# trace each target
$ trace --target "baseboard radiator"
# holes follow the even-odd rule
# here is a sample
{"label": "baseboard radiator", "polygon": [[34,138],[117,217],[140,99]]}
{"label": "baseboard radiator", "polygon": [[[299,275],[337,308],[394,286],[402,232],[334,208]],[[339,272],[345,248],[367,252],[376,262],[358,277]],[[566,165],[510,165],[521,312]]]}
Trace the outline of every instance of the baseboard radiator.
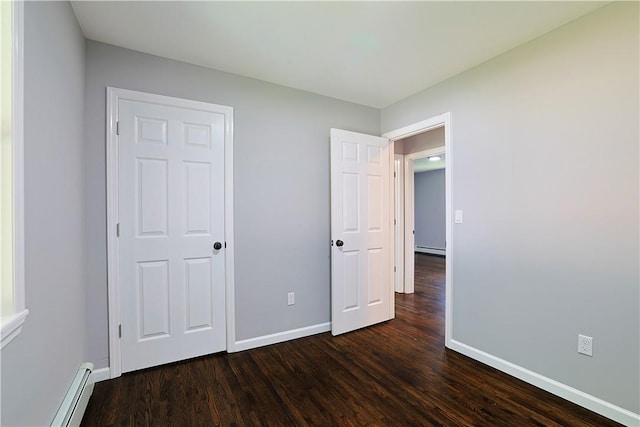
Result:
{"label": "baseboard radiator", "polygon": [[446,249],[436,248],[416,245],[415,248],[415,252],[431,254],[440,255],[445,255],[446,253]]}
{"label": "baseboard radiator", "polygon": [[91,380],[91,375],[93,368],[93,363],[83,363],[80,367],[50,427],[60,427],[79,426],[90,397],[93,391],[94,384]]}

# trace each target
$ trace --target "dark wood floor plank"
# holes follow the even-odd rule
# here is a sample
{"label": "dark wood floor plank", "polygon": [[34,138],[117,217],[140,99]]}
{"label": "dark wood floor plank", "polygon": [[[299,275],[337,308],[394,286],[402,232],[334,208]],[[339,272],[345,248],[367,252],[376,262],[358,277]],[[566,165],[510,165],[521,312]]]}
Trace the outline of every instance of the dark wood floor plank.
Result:
{"label": "dark wood floor plank", "polygon": [[334,338],[328,333],[234,354],[217,354],[128,374],[116,379],[98,383],[86,411],[82,426],[440,426],[614,426],[618,424],[444,347],[445,283],[445,258],[416,254],[415,294],[396,294],[396,319]]}

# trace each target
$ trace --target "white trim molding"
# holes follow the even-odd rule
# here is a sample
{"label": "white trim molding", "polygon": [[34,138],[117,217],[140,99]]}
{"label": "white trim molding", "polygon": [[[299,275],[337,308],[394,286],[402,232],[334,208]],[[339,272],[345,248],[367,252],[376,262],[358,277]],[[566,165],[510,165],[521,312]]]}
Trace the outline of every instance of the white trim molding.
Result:
{"label": "white trim molding", "polygon": [[91,376],[91,380],[94,384],[95,383],[107,380],[111,378],[110,368],[109,367],[105,367],[105,368],[96,369],[92,371]]}
{"label": "white trim molding", "polygon": [[234,351],[242,351],[274,344],[322,333],[331,331],[331,322],[319,324],[296,329],[243,340],[235,342]]}
{"label": "white trim molding", "polygon": [[12,148],[13,160],[12,158],[13,175],[12,179],[13,191],[12,201],[13,205],[13,242],[12,246],[13,276],[13,311],[11,315],[2,319],[0,328],[1,332],[1,349],[19,334],[29,312],[26,308],[25,297],[24,208],[24,2],[16,1],[12,3],[13,40],[12,61],[12,133],[13,139]]}
{"label": "white trim molding", "polygon": [[405,197],[404,188],[404,155],[398,154],[394,154],[394,222],[394,284],[395,292],[401,293],[405,293],[404,279],[404,243],[405,239],[404,210],[404,201]]}
{"label": "white trim molding", "polygon": [[118,255],[119,249],[116,234],[116,225],[118,221],[118,146],[117,123],[119,115],[119,100],[128,100],[168,106],[221,113],[225,114],[225,134],[224,153],[225,176],[224,180],[225,196],[225,278],[226,323],[226,339],[227,351],[234,351],[235,343],[235,322],[234,259],[235,247],[234,243],[233,194],[233,108],[227,106],[111,87],[106,87],[106,95],[107,191],[107,247],[108,293],[109,367],[110,379],[122,375],[121,354],[121,345],[119,337],[119,326],[121,322]]}
{"label": "white trim molding", "polygon": [[613,420],[628,426],[640,426],[640,415],[610,403],[574,388],[517,365],[456,340],[451,340],[449,348],[528,383]]}
{"label": "white trim molding", "polygon": [[406,138],[437,128],[444,126],[446,127],[450,122],[451,113],[447,112],[427,119],[383,134],[382,136],[394,141]]}
{"label": "white trim molding", "polygon": [[7,317],[2,319],[1,336],[1,344],[0,349],[3,348],[17,336],[21,331],[22,327],[29,312],[29,311],[25,309],[18,313]]}

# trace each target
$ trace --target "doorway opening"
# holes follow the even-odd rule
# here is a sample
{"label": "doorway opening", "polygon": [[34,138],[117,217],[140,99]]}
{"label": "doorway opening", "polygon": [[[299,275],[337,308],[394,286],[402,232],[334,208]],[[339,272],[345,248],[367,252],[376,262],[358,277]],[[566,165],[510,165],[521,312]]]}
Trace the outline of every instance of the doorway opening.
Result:
{"label": "doorway opening", "polygon": [[[416,252],[444,256],[445,276],[445,346],[450,347],[452,326],[452,234],[451,219],[452,211],[451,198],[452,190],[451,181],[452,171],[450,113],[446,113],[385,134],[392,142],[394,153],[394,196],[392,201],[394,205],[395,259],[394,279],[396,293],[414,293],[416,264]],[[434,210],[440,210],[440,220],[444,216],[444,230],[438,230],[426,236],[421,232],[424,225],[421,214],[416,225],[416,207],[421,208],[425,206],[416,206],[415,188],[416,184],[416,173],[426,173],[429,169],[437,171],[440,195],[444,194],[444,200],[439,196],[439,206]],[[425,177],[419,176],[417,185],[422,186]],[[433,208],[436,203],[427,203]],[[431,187],[438,186],[432,182]]]}
{"label": "doorway opening", "polygon": [[[435,252],[441,255],[446,255],[445,188],[446,159],[444,141],[444,129],[440,127],[395,142],[396,157],[402,158],[402,179],[396,178],[397,192],[403,194],[403,203],[396,206],[397,217],[402,217],[403,228],[396,226],[397,240],[403,240],[403,246],[397,246],[396,257],[397,261],[396,274],[400,269],[402,273],[397,275],[396,291],[402,293],[413,293],[415,277],[415,252]],[[425,218],[425,214],[430,211],[438,211],[438,218]],[[432,194],[428,196],[431,200],[423,200],[423,193],[430,188]]]}

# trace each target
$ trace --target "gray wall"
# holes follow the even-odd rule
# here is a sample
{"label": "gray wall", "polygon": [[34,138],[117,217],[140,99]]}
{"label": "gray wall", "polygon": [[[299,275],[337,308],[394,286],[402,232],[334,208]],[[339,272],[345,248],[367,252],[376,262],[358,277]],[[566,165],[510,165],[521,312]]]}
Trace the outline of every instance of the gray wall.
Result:
{"label": "gray wall", "polygon": [[445,185],[445,169],[427,171],[414,174],[414,199],[415,245],[424,247],[444,250],[446,238]]}
{"label": "gray wall", "polygon": [[445,144],[444,127],[433,129],[426,132],[420,133],[410,137],[396,141],[394,144],[394,150],[395,154],[402,154],[406,155],[444,146]]}
{"label": "gray wall", "polygon": [[26,306],[30,311],[20,335],[2,350],[2,425],[11,426],[21,425],[36,426],[49,425],[86,353],[86,328],[84,274],[84,207],[82,202],[84,175],[83,160],[84,82],[84,40],[69,3],[48,2],[44,3],[25,2],[25,61],[24,65],[25,103],[25,186]]}
{"label": "gray wall", "polygon": [[[89,357],[100,366],[107,366],[108,347],[107,317],[105,153],[105,86],[111,86],[203,101],[234,107],[234,157],[235,239],[236,341],[327,322],[330,318],[329,215],[329,128],[334,127],[372,134],[379,134],[379,110],[361,106],[230,74],[207,69],[95,42],[88,41],[86,55],[86,165],[85,208],[87,212],[86,233],[88,276],[87,307],[92,314],[89,320]],[[287,292],[296,292],[296,305],[287,307]]]}
{"label": "gray wall", "polygon": [[[448,111],[452,113],[453,165],[453,208],[464,210],[464,224],[453,224],[453,335],[454,339],[632,411],[640,413],[639,222],[639,56],[638,3],[614,3],[553,32],[383,110],[381,116],[383,133]],[[577,354],[577,333],[594,337],[593,358]]]}

